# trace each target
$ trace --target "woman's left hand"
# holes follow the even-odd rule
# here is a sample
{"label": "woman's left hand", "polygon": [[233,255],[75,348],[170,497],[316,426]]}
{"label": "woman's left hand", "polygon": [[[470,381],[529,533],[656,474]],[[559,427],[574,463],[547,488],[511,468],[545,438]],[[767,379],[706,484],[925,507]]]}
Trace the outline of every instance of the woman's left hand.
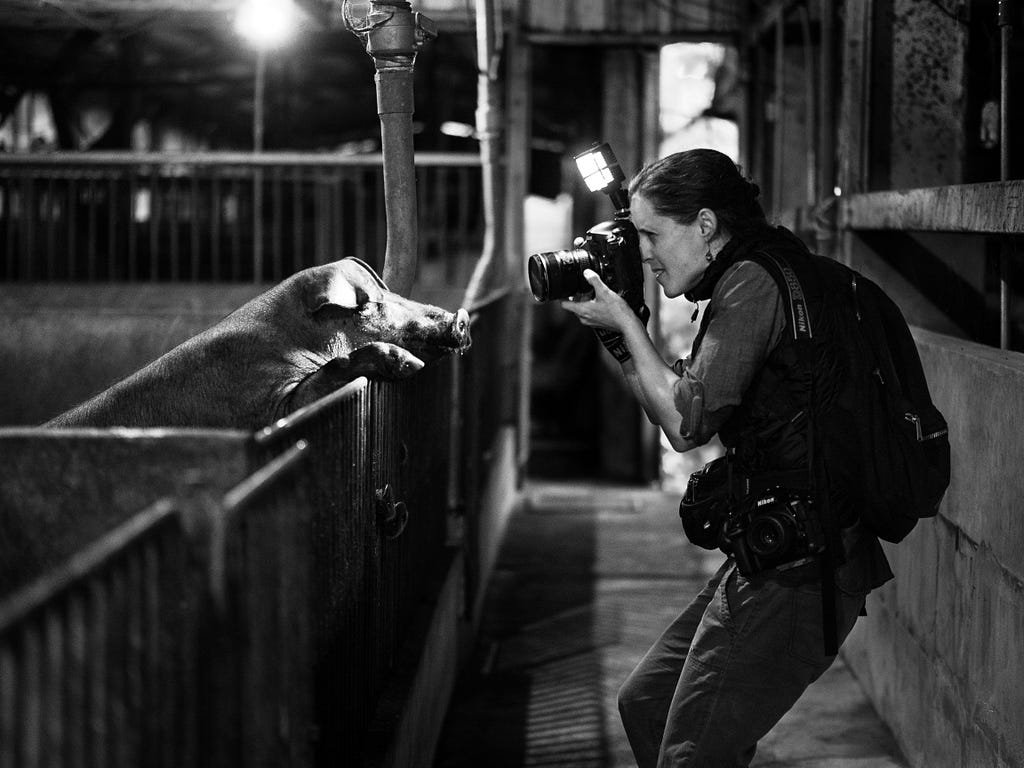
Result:
{"label": "woman's left hand", "polygon": [[561,307],[576,315],[585,326],[592,327],[599,327],[621,332],[635,315],[623,298],[609,288],[593,270],[588,269],[582,274],[594,291],[594,299],[584,301],[560,301]]}

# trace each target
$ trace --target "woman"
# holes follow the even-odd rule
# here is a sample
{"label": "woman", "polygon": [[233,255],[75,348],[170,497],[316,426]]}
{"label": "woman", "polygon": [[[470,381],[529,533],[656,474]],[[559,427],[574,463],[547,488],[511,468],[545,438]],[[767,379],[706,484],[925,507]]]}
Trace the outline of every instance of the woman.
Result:
{"label": "woman", "polygon": [[[655,349],[639,316],[591,270],[584,275],[596,292],[593,301],[562,301],[562,306],[596,329],[622,366],[623,375],[648,416],[680,452],[702,445],[717,433],[728,450],[736,472],[758,477],[810,468],[807,388],[788,334],[790,319],[776,280],[756,258],[776,256],[807,283],[814,283],[815,259],[789,231],[769,225],[758,201],[759,187],[745,179],[730,158],[713,150],[697,149],[670,155],[645,167],[629,184],[631,218],[638,232],[642,258],[669,299],[684,296],[692,302],[708,300],[690,355],[669,367]],[[758,742],[835,658],[824,650],[821,576],[835,596],[836,632],[839,643],[850,632],[868,591],[892,577],[876,539],[861,528],[854,515],[837,503],[836,569],[822,569],[816,559],[777,571],[743,575],[730,556],[704,589],[658,639],[620,689],[618,708],[639,768],[659,766],[747,766]],[[815,339],[812,387],[828,387],[827,345],[838,343],[825,333]],[[813,319],[823,292],[810,290],[808,306]]]}

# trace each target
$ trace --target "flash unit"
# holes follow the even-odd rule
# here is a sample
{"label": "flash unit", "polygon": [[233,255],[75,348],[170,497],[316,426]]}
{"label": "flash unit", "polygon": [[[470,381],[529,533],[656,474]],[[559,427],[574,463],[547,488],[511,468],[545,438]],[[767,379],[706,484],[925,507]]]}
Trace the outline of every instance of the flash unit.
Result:
{"label": "flash unit", "polygon": [[628,209],[628,202],[622,186],[625,177],[613,152],[608,143],[599,143],[573,157],[582,177],[589,190],[593,192],[603,192],[609,195],[617,211]]}

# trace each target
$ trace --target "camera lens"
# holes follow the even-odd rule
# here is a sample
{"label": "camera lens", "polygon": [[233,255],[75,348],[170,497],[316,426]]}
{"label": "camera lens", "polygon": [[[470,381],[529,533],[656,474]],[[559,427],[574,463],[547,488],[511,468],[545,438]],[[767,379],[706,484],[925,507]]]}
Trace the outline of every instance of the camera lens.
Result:
{"label": "camera lens", "polygon": [[583,277],[583,271],[588,268],[594,268],[591,254],[586,249],[579,248],[568,250],[562,250],[531,255],[528,261],[528,276],[532,294],[539,301],[566,298],[590,290],[590,285]]}
{"label": "camera lens", "polygon": [[772,513],[767,513],[751,518],[746,537],[748,546],[753,553],[761,557],[773,557],[783,554],[788,551],[793,541],[794,529],[791,522]]}

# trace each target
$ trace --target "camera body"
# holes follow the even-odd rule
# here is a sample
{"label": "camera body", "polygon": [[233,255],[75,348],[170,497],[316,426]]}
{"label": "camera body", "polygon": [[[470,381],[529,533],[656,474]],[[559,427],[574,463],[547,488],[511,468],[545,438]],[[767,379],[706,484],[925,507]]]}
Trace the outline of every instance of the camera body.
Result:
{"label": "camera body", "polygon": [[631,307],[638,307],[644,302],[643,275],[637,232],[627,217],[617,217],[613,220],[602,222],[592,227],[581,237],[576,238],[572,249],[534,254],[529,257],[527,270],[531,289],[535,299],[542,302],[592,293],[592,288],[582,275],[585,269],[593,269],[610,289],[622,296]]}
{"label": "camera body", "polygon": [[720,549],[735,558],[739,572],[745,576],[783,572],[813,562],[825,549],[825,540],[812,493],[791,481],[793,473],[753,478],[733,473],[730,457],[724,456],[711,462],[691,475],[679,511],[685,533],[691,542],[706,549]]}
{"label": "camera body", "polygon": [[815,510],[813,498],[805,491],[776,486],[751,495],[739,503],[739,510],[725,521],[722,530],[723,550],[734,555],[739,572],[745,576],[786,571],[813,562],[824,549],[825,538]]}

